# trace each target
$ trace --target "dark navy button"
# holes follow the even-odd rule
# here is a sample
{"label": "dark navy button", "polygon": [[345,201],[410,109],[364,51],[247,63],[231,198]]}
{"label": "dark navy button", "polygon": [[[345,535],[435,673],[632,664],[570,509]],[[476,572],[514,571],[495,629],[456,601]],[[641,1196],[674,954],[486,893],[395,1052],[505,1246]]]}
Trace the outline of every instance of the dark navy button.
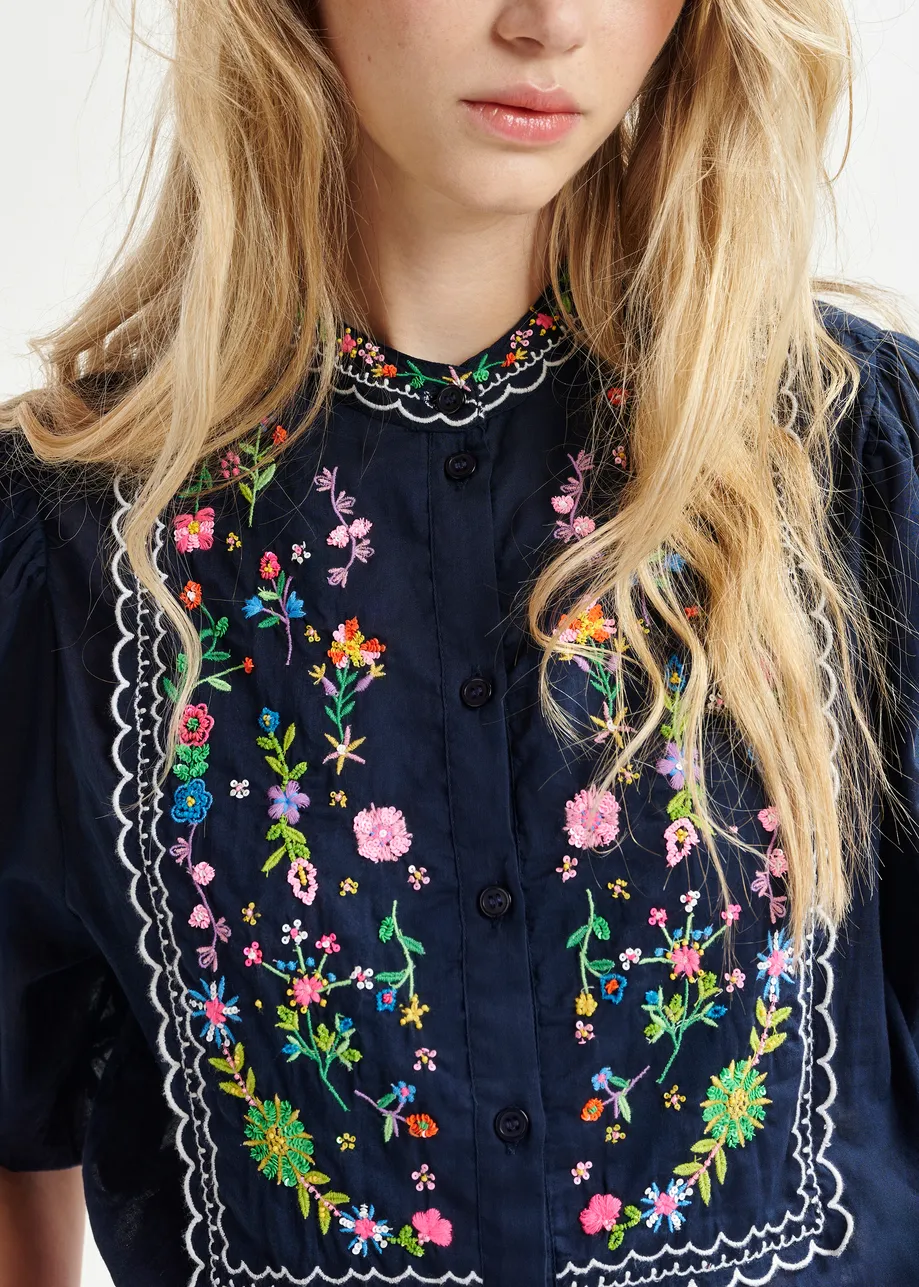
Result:
{"label": "dark navy button", "polygon": [[454,453],[445,459],[444,469],[447,477],[456,480],[468,478],[474,473],[477,465],[476,457],[470,452],[463,452]]}
{"label": "dark navy button", "polygon": [[496,885],[489,885],[481,890],[478,899],[479,908],[483,915],[491,919],[497,919],[504,916],[510,908],[512,900],[512,896],[506,888]]}
{"label": "dark navy button", "polygon": [[488,680],[478,675],[465,681],[462,685],[460,691],[461,700],[467,707],[476,708],[483,706],[490,699],[492,692],[492,687]]}
{"label": "dark navy button", "polygon": [[454,415],[463,407],[466,401],[466,395],[462,388],[454,384],[446,384],[438,392],[435,397],[435,402],[438,409],[445,414]]}
{"label": "dark navy button", "polygon": [[529,1120],[527,1115],[521,1108],[509,1107],[501,1110],[496,1116],[494,1124],[495,1132],[501,1140],[510,1143],[515,1143],[524,1138],[529,1129]]}

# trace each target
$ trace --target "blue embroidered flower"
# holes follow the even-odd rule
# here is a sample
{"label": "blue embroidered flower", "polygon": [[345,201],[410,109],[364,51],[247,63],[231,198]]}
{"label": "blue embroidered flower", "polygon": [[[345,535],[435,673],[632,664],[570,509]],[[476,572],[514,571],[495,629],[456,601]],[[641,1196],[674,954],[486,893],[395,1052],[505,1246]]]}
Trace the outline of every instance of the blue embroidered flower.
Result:
{"label": "blue embroidered flower", "polygon": [[384,988],[376,993],[376,1005],[378,1011],[394,1011],[396,1003],[396,993],[390,988]]}
{"label": "blue embroidered flower", "polygon": [[224,1001],[225,979],[222,975],[218,983],[201,980],[201,992],[189,989],[188,996],[193,1018],[201,1018],[206,1021],[199,1035],[206,1041],[230,1041],[234,1038],[229,1026],[230,1022],[239,1022],[238,995]]}
{"label": "blue embroidered flower", "polygon": [[666,686],[672,694],[678,694],[682,692],[686,685],[685,663],[674,654],[668,659],[665,677]]}
{"label": "blue embroidered flower", "polygon": [[609,1086],[609,1079],[613,1076],[612,1067],[606,1066],[600,1070],[600,1072],[592,1077],[592,1082],[593,1088],[597,1091],[607,1090]]}
{"label": "blue embroidered flower", "polygon": [[373,1245],[377,1252],[381,1253],[393,1236],[391,1227],[384,1221],[375,1220],[375,1209],[373,1205],[362,1204],[360,1207],[352,1206],[353,1214],[340,1214],[339,1223],[342,1232],[354,1234],[347,1248],[355,1254],[367,1255],[368,1245]]}
{"label": "blue embroidered flower", "polygon": [[713,1007],[707,1012],[710,1018],[717,1020],[724,1016],[727,1012],[727,1008],[724,1006],[718,1005]]}
{"label": "blue embroidered flower", "polygon": [[399,1099],[401,1103],[410,1103],[414,1101],[416,1090],[416,1086],[408,1084],[403,1081],[399,1081],[398,1083],[392,1084],[392,1090],[395,1096]]}
{"label": "blue embroidered flower", "polygon": [[350,1031],[354,1028],[354,1021],[349,1017],[341,1015],[336,1015],[336,1028],[340,1033],[344,1033]]}
{"label": "blue embroidered flower", "polygon": [[171,817],[178,823],[199,823],[204,820],[213,802],[213,796],[208,792],[202,779],[196,778],[175,788],[175,802],[171,810]]}
{"label": "blue embroidered flower", "polygon": [[266,707],[264,707],[259,717],[259,723],[260,727],[270,734],[275,732],[279,725],[280,721],[280,717],[278,713]]}
{"label": "blue embroidered flower", "polygon": [[610,973],[600,976],[599,980],[601,997],[615,1004],[620,1004],[628,981],[622,974]]}
{"label": "blue embroidered flower", "polygon": [[693,1190],[682,1181],[672,1178],[665,1192],[660,1191],[656,1183],[645,1190],[645,1196],[640,1199],[649,1209],[643,1216],[645,1224],[655,1232],[659,1231],[664,1220],[666,1220],[668,1232],[678,1231],[686,1219],[679,1209],[690,1205]]}
{"label": "blue embroidered flower", "polygon": [[243,611],[246,618],[251,618],[259,614],[262,610],[262,605],[258,596],[252,596],[243,604]]}
{"label": "blue embroidered flower", "polygon": [[793,982],[794,966],[793,946],[784,927],[767,935],[767,950],[758,954],[757,972],[765,982],[763,994],[768,1001],[775,1002],[779,1001],[781,981]]}
{"label": "blue embroidered flower", "polygon": [[287,614],[289,618],[301,618],[305,615],[304,610],[304,602],[292,590],[287,599],[286,607],[287,609]]}

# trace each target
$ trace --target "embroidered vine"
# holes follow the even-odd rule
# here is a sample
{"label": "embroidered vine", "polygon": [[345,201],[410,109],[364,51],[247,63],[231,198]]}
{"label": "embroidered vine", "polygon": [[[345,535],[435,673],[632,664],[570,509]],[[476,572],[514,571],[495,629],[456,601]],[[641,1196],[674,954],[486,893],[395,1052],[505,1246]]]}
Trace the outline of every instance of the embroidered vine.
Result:
{"label": "embroidered vine", "polygon": [[[601,998],[614,1004],[620,1004],[627,984],[627,979],[615,969],[615,960],[604,958],[589,959],[589,946],[592,935],[604,943],[610,939],[610,927],[605,918],[595,911],[592,892],[588,888],[588,920],[570,935],[566,944],[567,949],[578,948],[578,960],[581,982],[581,990],[575,1001],[575,1010],[578,1015],[589,1017],[597,1010],[598,1002],[593,995],[593,987],[597,985]],[[588,981],[588,974],[597,980],[596,985]]]}
{"label": "embroidered vine", "polygon": [[[263,419],[256,430],[254,442],[244,438],[236,444],[237,450],[227,450],[220,459],[219,467],[222,478],[235,480],[239,491],[248,504],[247,526],[253,527],[255,505],[258,497],[271,482],[275,475],[277,465],[263,436],[268,432],[269,419]],[[286,429],[277,424],[271,436],[272,445],[280,445],[287,437]],[[248,458],[244,464],[242,456]]]}
{"label": "embroidered vine", "polygon": [[554,538],[565,543],[582,539],[592,533],[597,525],[593,519],[578,512],[586,488],[586,477],[593,467],[592,455],[582,450],[575,456],[567,455],[574,472],[560,487],[560,494],[552,497],[552,507],[558,516],[553,534]]}
{"label": "embroidered vine", "polygon": [[399,991],[405,988],[409,998],[408,1004],[400,1004],[401,1015],[400,1026],[412,1024],[419,1030],[423,1027],[423,1015],[430,1012],[430,1007],[421,1003],[415,987],[414,957],[425,955],[424,947],[418,940],[403,934],[398,921],[398,899],[393,903],[390,915],[384,918],[379,927],[379,940],[385,944],[395,939],[403,952],[404,964],[402,970],[391,972],[381,972],[376,975],[376,983],[384,985],[376,994],[376,1004],[379,1011],[394,1011],[397,1003]]}
{"label": "embroidered vine", "polygon": [[768,900],[770,919],[772,925],[785,917],[787,903],[787,895],[777,895],[774,890],[773,879],[784,877],[788,869],[787,859],[782,849],[777,847],[778,831],[778,819],[776,811],[773,806],[767,806],[758,812],[758,819],[770,836],[762,870],[758,872],[751,883],[751,891],[760,897]]}
{"label": "embroidered vine", "polygon": [[292,640],[291,621],[305,617],[303,601],[293,591],[293,578],[282,570],[277,556],[270,550],[263,554],[260,563],[260,576],[271,588],[260,587],[255,594],[245,602],[243,610],[247,620],[262,615],[263,619],[258,624],[258,628],[268,628],[280,625],[284,627],[288,643],[286,664],[290,665],[293,644]]}
{"label": "embroidered vine", "polygon": [[[219,646],[219,642],[227,632],[229,625],[228,617],[223,616],[215,620],[203,601],[202,589],[199,583],[188,580],[178,598],[189,612],[199,608],[207,624],[199,626],[198,633],[202,651],[202,669],[208,663],[219,664],[230,659],[231,653]],[[225,677],[242,669],[248,675],[254,668],[253,658],[247,657],[238,665],[227,667],[212,674],[202,673],[194,687],[205,684],[219,691],[230,692],[232,687]],[[178,695],[177,682],[187,671],[187,655],[181,650],[177,655],[174,680],[163,674],[162,681],[163,688],[170,701],[175,701]]]}
{"label": "embroidered vine", "polygon": [[313,480],[318,492],[327,492],[338,524],[327,536],[327,544],[336,548],[350,550],[347,564],[328,569],[328,584],[344,588],[347,584],[349,572],[356,561],[366,564],[375,552],[366,539],[373,524],[365,518],[352,518],[355,498],[347,494],[345,490],[336,491],[338,466],[331,470],[324,468]]}
{"label": "embroidered vine", "polygon": [[428,1139],[437,1134],[439,1129],[436,1122],[429,1114],[415,1112],[407,1114],[403,1112],[404,1108],[415,1100],[416,1089],[414,1085],[401,1081],[392,1085],[391,1091],[375,1100],[358,1089],[354,1094],[369,1103],[383,1116],[383,1134],[384,1142],[388,1142],[394,1137],[398,1138],[400,1123],[406,1126],[410,1135],[417,1138]]}
{"label": "embroidered vine", "polygon": [[588,1099],[581,1111],[582,1120],[590,1122],[599,1121],[607,1107],[611,1107],[614,1120],[621,1116],[625,1122],[630,1123],[632,1119],[631,1108],[628,1097],[632,1090],[650,1070],[650,1064],[633,1078],[625,1079],[614,1075],[610,1067],[605,1067],[592,1077],[591,1082],[596,1095]]}
{"label": "embroidered vine", "polygon": [[279,776],[279,782],[268,789],[267,794],[269,801],[268,814],[274,820],[267,830],[265,838],[269,842],[281,841],[265,861],[261,869],[267,875],[285,855],[289,861],[287,880],[295,897],[306,905],[312,905],[318,889],[316,870],[310,859],[311,854],[304,835],[295,824],[299,822],[300,811],[309,807],[309,797],[301,791],[299,779],[308,767],[306,760],[288,765],[287,754],[296,735],[296,726],[292,724],[287,727],[282,743],[277,736],[281,716],[265,706],[259,717],[259,727],[263,732],[256,740],[258,746],[268,752],[265,757],[266,763]]}
{"label": "embroidered vine", "polygon": [[333,748],[322,762],[335,761],[336,771],[339,775],[347,760],[365,764],[365,759],[354,752],[366,741],[364,737],[353,739],[350,721],[346,722],[354,709],[356,695],[365,691],[373,681],[384,676],[385,670],[378,660],[387,647],[375,638],[367,639],[360,630],[358,620],[355,616],[340,624],[333,634],[333,643],[327,652],[333,664],[334,681],[326,675],[327,665],[315,666],[309,672],[315,684],[320,685],[327,696],[334,700],[323,708],[336,730],[336,736],[324,735]]}

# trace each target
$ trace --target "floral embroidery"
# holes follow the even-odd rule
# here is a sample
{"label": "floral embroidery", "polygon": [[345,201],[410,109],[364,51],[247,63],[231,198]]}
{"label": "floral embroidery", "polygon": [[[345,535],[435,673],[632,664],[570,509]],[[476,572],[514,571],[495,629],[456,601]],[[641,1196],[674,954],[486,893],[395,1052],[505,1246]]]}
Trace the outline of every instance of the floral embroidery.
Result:
{"label": "floral embroidery", "polygon": [[356,814],[353,820],[353,829],[360,855],[375,863],[396,861],[410,849],[413,835],[408,831],[403,813],[398,809],[391,806],[376,807],[372,802],[369,807]]}
{"label": "floral embroidery", "polygon": [[[356,617],[341,623],[333,635],[334,643],[327,653],[333,662],[336,684],[326,676],[326,665],[313,667],[310,674],[316,684],[321,684],[326,695],[334,699],[334,706],[326,705],[324,710],[336,729],[337,736],[324,734],[334,749],[322,761],[336,760],[336,772],[340,774],[347,759],[363,764],[367,761],[355,754],[357,747],[363,744],[365,738],[351,739],[351,726],[344,722],[354,709],[356,694],[364,692],[374,680],[384,676],[385,670],[379,663],[379,657],[385,650],[385,645],[375,638],[365,639]],[[362,668],[366,673],[361,676]]]}
{"label": "floral embroidery", "polygon": [[426,885],[430,883],[430,878],[427,874],[427,867],[420,867],[410,864],[408,868],[408,882],[414,890],[419,891]]}
{"label": "floral embroidery", "polygon": [[669,1182],[666,1191],[661,1191],[655,1183],[649,1187],[640,1201],[650,1209],[641,1215],[647,1226],[657,1232],[660,1228],[662,1222],[666,1219],[668,1232],[678,1231],[685,1220],[679,1209],[689,1205],[692,1192],[683,1182],[674,1179]]}
{"label": "floral embroidery", "polygon": [[768,935],[768,946],[766,951],[758,955],[757,971],[761,979],[766,979],[765,995],[772,1001],[778,999],[781,981],[792,982],[794,972],[794,961],[793,946],[784,928]]}
{"label": "floral embroidery", "polygon": [[195,550],[207,551],[212,548],[214,539],[214,509],[210,507],[202,507],[193,514],[185,513],[177,515],[173,518],[173,534],[176,545],[180,553],[185,554]]}
{"label": "floral embroidery", "polygon": [[344,1133],[336,1138],[336,1142],[339,1146],[342,1152],[354,1149],[356,1142],[356,1137],[348,1133]]}
{"label": "floral embroidery", "polygon": [[777,847],[778,829],[778,816],[774,806],[768,806],[759,811],[758,818],[763,827],[770,835],[763,868],[754,878],[751,884],[751,890],[760,897],[768,900],[770,919],[772,925],[785,917],[787,904],[787,895],[775,895],[772,879],[784,876],[787,871],[787,862],[784,852]]}
{"label": "floral embroidery", "polygon": [[413,1113],[405,1116],[402,1111],[405,1106],[414,1102],[416,1086],[401,1081],[392,1085],[391,1091],[376,1100],[358,1090],[355,1094],[369,1103],[383,1116],[383,1137],[385,1142],[389,1142],[393,1137],[399,1138],[399,1123],[406,1125],[411,1136],[426,1139],[438,1134],[438,1126],[430,1115],[422,1113]]}
{"label": "floral embroidery", "polygon": [[375,552],[366,538],[372,526],[371,522],[365,518],[352,518],[355,499],[343,490],[336,492],[336,484],[338,469],[337,465],[332,471],[325,467],[313,480],[318,492],[328,492],[338,524],[328,535],[327,544],[336,548],[351,550],[347,564],[328,569],[328,584],[343,588],[347,585],[348,575],[355,561],[366,564]]}
{"label": "floral embroidery", "polygon": [[626,1138],[626,1133],[618,1122],[606,1127],[605,1140],[608,1143],[616,1143]]}
{"label": "floral embroidery", "polygon": [[610,1250],[615,1250],[622,1242],[626,1231],[636,1225],[641,1218],[641,1212],[631,1205],[624,1208],[620,1199],[610,1194],[595,1194],[591,1198],[586,1208],[581,1211],[579,1218],[584,1232],[589,1235],[594,1235],[602,1231],[609,1232],[608,1246]]}
{"label": "floral embroidery", "polygon": [[575,1034],[578,1044],[585,1045],[589,1041],[594,1039],[595,1035],[592,1024],[585,1024],[580,1018],[575,1025]]}
{"label": "floral embroidery", "polygon": [[199,1035],[206,1041],[213,1041],[222,1045],[232,1039],[230,1023],[239,1021],[240,1008],[237,1003],[237,995],[225,1000],[225,978],[221,977],[218,983],[201,980],[201,991],[189,990],[188,996],[192,1017],[204,1019],[204,1025]]}
{"label": "floral embroidery", "polygon": [[431,1208],[426,1211],[415,1213],[412,1218],[412,1225],[403,1226],[396,1240],[412,1254],[419,1256],[424,1255],[424,1244],[430,1242],[438,1246],[450,1246],[453,1235],[451,1222],[443,1217],[437,1208]]}
{"label": "floral embroidery", "polygon": [[679,1112],[683,1103],[686,1101],[686,1096],[679,1093],[679,1087],[675,1083],[670,1089],[663,1094],[663,1101],[666,1108]]}
{"label": "floral embroidery", "polygon": [[245,798],[250,794],[249,787],[249,779],[244,779],[240,781],[233,779],[230,783],[230,796],[240,799]]}
{"label": "floral embroidery", "polygon": [[340,896],[346,896],[350,894],[356,894],[359,887],[358,882],[350,878],[344,878],[340,883]]}
{"label": "floral embroidery", "polygon": [[252,901],[244,907],[241,912],[242,918],[247,924],[255,926],[257,919],[261,918],[261,913],[256,910],[256,904]]}
{"label": "floral embroidery", "polygon": [[[260,563],[260,577],[271,585],[271,589],[261,588],[245,602],[243,610],[246,618],[250,619],[260,615],[265,617],[259,624],[259,628],[283,625],[286,633],[288,644],[286,664],[290,664],[292,653],[292,642],[291,621],[305,616],[303,601],[293,591],[293,579],[283,572],[276,555],[270,550],[263,554]],[[278,604],[276,608],[269,605]]]}
{"label": "floral embroidery", "polygon": [[[612,1107],[614,1120],[621,1116],[627,1123],[632,1121],[631,1109],[628,1097],[634,1087],[650,1070],[650,1064],[633,1078],[625,1079],[614,1075],[610,1067],[605,1067],[592,1077],[591,1084],[597,1094],[587,1101],[581,1111],[582,1120],[591,1122],[599,1120],[607,1107]],[[606,1094],[606,1099],[598,1098],[600,1094]]]}
{"label": "floral embroidery", "polygon": [[436,1065],[433,1060],[437,1054],[436,1049],[430,1049],[425,1047],[421,1047],[414,1052],[416,1057],[416,1062],[413,1066],[415,1071],[419,1071],[424,1068],[431,1072],[436,1071]]}
{"label": "floral embroidery", "polygon": [[312,905],[318,886],[315,868],[310,861],[310,851],[304,835],[295,825],[299,820],[300,810],[309,807],[309,797],[300,791],[299,779],[308,767],[306,761],[288,765],[287,754],[296,735],[296,726],[290,723],[284,735],[283,743],[277,739],[280,715],[265,706],[259,717],[259,727],[266,733],[256,739],[257,745],[268,752],[265,757],[267,765],[278,774],[280,782],[267,790],[269,802],[268,814],[274,820],[264,836],[268,842],[281,841],[260,868],[267,875],[286,854],[291,865],[288,871],[288,882],[295,897],[307,905]]}
{"label": "floral embroidery", "polygon": [[310,558],[311,554],[306,548],[305,543],[300,542],[298,543],[293,543],[291,549],[291,559],[301,565],[305,560]]}
{"label": "floral embroidery", "polygon": [[[198,633],[202,651],[202,673],[194,687],[205,684],[219,691],[230,692],[232,687],[225,677],[240,670],[251,673],[254,665],[248,657],[240,664],[207,675],[205,668],[208,663],[221,663],[230,659],[231,653],[217,645],[229,629],[229,620],[225,615],[215,620],[203,601],[202,589],[198,582],[188,581],[179,596],[180,600],[189,612],[199,608],[207,624],[200,627]],[[187,655],[181,650],[176,657],[174,681],[163,675],[162,686],[170,700],[174,702],[178,695],[177,682],[187,670]]]}
{"label": "floral embroidery", "polygon": [[735,968],[730,972],[724,974],[724,980],[726,984],[725,992],[731,993],[737,989],[742,989],[746,980],[746,976],[739,968]]}
{"label": "floral embroidery", "polygon": [[559,516],[553,534],[556,539],[566,543],[586,537],[594,531],[596,525],[593,519],[579,514],[578,510],[584,495],[586,476],[593,467],[592,455],[580,450],[576,457],[569,454],[568,458],[572,465],[574,472],[560,488],[561,494],[552,498],[552,507]]}
{"label": "floral embroidery", "polygon": [[377,1252],[381,1252],[387,1246],[393,1232],[387,1222],[375,1219],[375,1207],[371,1204],[353,1208],[353,1215],[339,1215],[339,1224],[342,1232],[353,1234],[347,1248],[355,1254],[367,1255],[368,1247],[372,1246]]}
{"label": "floral embroidery", "polygon": [[237,533],[231,531],[226,538],[226,543],[228,551],[232,552],[242,548],[242,542]]}
{"label": "floral embroidery", "polygon": [[404,1026],[411,1021],[419,1030],[422,1026],[422,1015],[429,1012],[429,1006],[420,1004],[414,983],[414,956],[421,956],[425,954],[423,945],[417,940],[404,934],[398,922],[398,902],[394,901],[390,915],[384,918],[379,929],[379,938],[382,943],[388,943],[394,938],[401,948],[404,956],[404,967],[401,971],[377,973],[376,982],[385,986],[376,994],[378,1010],[394,1011],[399,991],[405,986],[410,998],[408,1006],[401,1006],[403,1017],[399,1023]]}
{"label": "floral embroidery", "polygon": [[427,1163],[423,1163],[417,1171],[412,1172],[412,1180],[416,1181],[415,1187],[418,1192],[427,1189],[433,1190],[436,1185],[436,1177],[429,1167]]}
{"label": "floral embroidery", "polygon": [[343,808],[347,806],[347,796],[345,792],[340,790],[330,791],[329,802],[331,807],[339,806]]}
{"label": "floral embroidery", "polygon": [[626,901],[630,899],[631,895],[628,891],[627,882],[621,878],[617,878],[612,882],[608,882],[607,887],[613,898],[621,898]]}
{"label": "floral embroidery", "polygon": [[571,1174],[575,1185],[579,1185],[583,1180],[589,1180],[590,1176],[590,1171],[593,1165],[591,1161],[581,1162],[577,1163],[575,1167],[571,1169]]}
{"label": "floral embroidery", "polygon": [[[253,527],[255,505],[258,497],[271,482],[275,475],[276,466],[267,443],[263,443],[263,437],[268,431],[269,419],[263,419],[257,428],[254,443],[244,439],[237,444],[238,451],[227,451],[220,461],[220,474],[227,479],[238,479],[237,486],[242,496],[248,503],[248,527]],[[277,445],[286,438],[286,432],[282,430],[283,438],[275,437],[281,426],[277,426],[272,439],[273,445]],[[241,454],[246,456],[248,463],[243,464]]]}
{"label": "floral embroidery", "polygon": [[576,1012],[589,1017],[596,1008],[596,1002],[592,995],[593,985],[588,982],[588,973],[597,979],[601,998],[618,1005],[621,1001],[627,984],[626,978],[615,971],[615,963],[612,959],[601,958],[592,960],[587,956],[591,935],[604,942],[610,939],[610,928],[605,918],[595,911],[592,893],[588,888],[587,894],[589,913],[587,922],[570,935],[566,944],[567,948],[578,948],[581,991],[576,1000]]}
{"label": "floral embroidery", "polygon": [[619,805],[610,791],[599,792],[594,786],[581,791],[571,800],[566,803],[565,810],[566,816],[565,825],[570,845],[580,849],[597,849],[612,844],[619,832]]}
{"label": "floral embroidery", "polygon": [[561,874],[563,883],[573,878],[577,875],[576,869],[578,864],[578,858],[565,855],[562,861],[562,865],[555,868],[556,872]]}

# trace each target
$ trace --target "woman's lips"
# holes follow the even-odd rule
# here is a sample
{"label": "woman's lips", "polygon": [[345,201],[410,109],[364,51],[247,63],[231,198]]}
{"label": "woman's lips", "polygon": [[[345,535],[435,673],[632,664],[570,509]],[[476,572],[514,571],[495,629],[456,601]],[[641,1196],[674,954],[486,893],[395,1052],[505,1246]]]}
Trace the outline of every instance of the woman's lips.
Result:
{"label": "woman's lips", "polygon": [[498,136],[516,141],[539,143],[554,142],[571,132],[580,120],[580,112],[542,112],[503,103],[462,100],[472,119],[489,132]]}

